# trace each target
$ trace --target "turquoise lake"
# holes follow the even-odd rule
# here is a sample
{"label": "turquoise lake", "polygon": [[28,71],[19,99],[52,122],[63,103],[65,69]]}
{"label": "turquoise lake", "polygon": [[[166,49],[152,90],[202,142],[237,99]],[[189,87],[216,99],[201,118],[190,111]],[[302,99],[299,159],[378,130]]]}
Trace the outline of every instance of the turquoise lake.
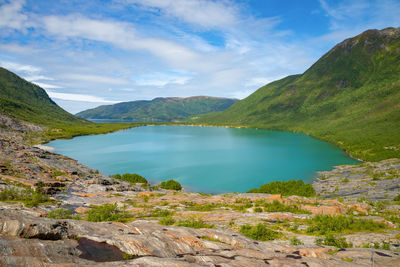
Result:
{"label": "turquoise lake", "polygon": [[307,135],[287,132],[251,129],[211,127],[171,126],[145,126],[103,135],[94,135],[77,137],[69,140],[59,140],[51,141],[48,145],[55,148],[55,152],[75,159],[82,163],[107,175],[118,173],[138,173],[154,183],[165,180],[174,179],[180,182],[186,190],[210,193],[235,192],[244,192],[268,182],[279,180],[302,179],[306,182],[311,182],[316,176],[317,171],[331,170],[333,166],[345,164],[358,164],[356,160],[350,158],[343,152],[331,144],[317,140]]}

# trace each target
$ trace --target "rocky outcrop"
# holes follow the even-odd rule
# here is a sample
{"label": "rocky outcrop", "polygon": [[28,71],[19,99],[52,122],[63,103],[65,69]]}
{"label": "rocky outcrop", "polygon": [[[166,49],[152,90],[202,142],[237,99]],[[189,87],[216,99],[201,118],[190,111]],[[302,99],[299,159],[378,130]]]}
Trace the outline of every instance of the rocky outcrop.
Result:
{"label": "rocky outcrop", "polygon": [[[28,211],[9,207],[0,211],[0,265],[11,266],[16,265],[43,266],[54,266],[62,264],[67,266],[94,265],[95,261],[84,259],[91,257],[85,254],[88,250],[94,255],[98,253],[106,254],[110,250],[116,249],[122,253],[129,254],[131,259],[122,261],[105,259],[102,265],[107,266],[125,265],[130,266],[339,266],[368,266],[369,250],[351,249],[343,250],[339,256],[326,254],[330,249],[318,247],[291,247],[272,242],[257,242],[253,240],[226,230],[210,229],[194,229],[182,227],[163,226],[149,221],[141,220],[126,224],[106,222],[98,223],[70,220],[55,220],[38,217]],[[383,251],[375,251],[376,265],[383,263],[387,266],[395,266],[400,263],[400,257],[393,252]],[[352,263],[341,260],[343,257],[353,259]],[[365,256],[359,258],[360,253]]]}
{"label": "rocky outcrop", "polygon": [[328,198],[335,197],[343,197],[355,199],[360,198],[364,198],[374,200],[387,200],[391,201],[394,197],[400,194],[400,159],[390,159],[377,162],[370,162],[359,165],[353,165],[337,166],[333,171],[320,172],[317,180],[313,183],[313,187],[320,196]]}

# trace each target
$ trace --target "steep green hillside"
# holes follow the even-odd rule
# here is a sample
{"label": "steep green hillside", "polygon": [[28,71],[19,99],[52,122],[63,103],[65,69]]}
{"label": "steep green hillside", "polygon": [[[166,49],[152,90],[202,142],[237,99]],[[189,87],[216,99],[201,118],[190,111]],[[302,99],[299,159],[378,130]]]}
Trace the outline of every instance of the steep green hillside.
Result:
{"label": "steep green hillside", "polygon": [[226,109],[236,102],[236,99],[218,98],[203,96],[197,96],[199,97],[179,98],[156,98],[150,101],[139,101],[125,102],[112,105],[105,105],[78,113],[77,116],[88,119],[120,119],[143,122],[155,121],[156,122],[167,122],[184,119],[191,116],[218,111],[222,111]]}
{"label": "steep green hillside", "polygon": [[388,28],[383,30],[369,30],[353,38],[348,39],[335,46],[303,74],[290,76],[262,87],[245,99],[236,103],[223,112],[206,115],[193,121],[200,123],[240,125],[272,129],[287,130],[306,133],[330,142],[339,146],[356,158],[373,161],[400,156],[400,28]]}
{"label": "steep green hillside", "polygon": [[47,94],[43,89],[36,85],[26,81],[15,74],[5,69],[0,67],[0,113],[11,115],[14,117],[24,120],[45,125],[56,124],[76,124],[87,123],[87,122],[70,114],[61,108],[49,98]]}

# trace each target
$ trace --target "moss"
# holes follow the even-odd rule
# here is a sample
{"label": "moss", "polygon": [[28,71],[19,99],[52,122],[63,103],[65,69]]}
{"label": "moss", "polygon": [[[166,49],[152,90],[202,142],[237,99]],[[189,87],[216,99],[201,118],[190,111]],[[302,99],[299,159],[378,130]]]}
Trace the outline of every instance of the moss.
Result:
{"label": "moss", "polygon": [[199,229],[200,228],[212,228],[216,227],[212,224],[210,224],[206,223],[200,219],[190,218],[189,219],[183,220],[179,220],[176,225],[178,226],[182,226],[187,227]]}
{"label": "moss", "polygon": [[249,224],[242,225],[240,229],[240,233],[250,238],[261,241],[265,241],[274,240],[281,237],[283,235],[280,233],[272,230],[268,228],[265,224],[260,223],[255,226],[247,225]]}
{"label": "moss", "polygon": [[117,204],[103,204],[105,205],[96,206],[87,212],[88,217],[87,218],[88,221],[99,222],[106,221],[110,221],[127,222],[132,217],[123,209],[121,210],[117,208]]}
{"label": "moss", "polygon": [[176,222],[175,219],[174,219],[170,216],[166,216],[168,217],[165,217],[160,220],[159,221],[160,224],[163,225],[167,225],[165,226],[172,225]]}

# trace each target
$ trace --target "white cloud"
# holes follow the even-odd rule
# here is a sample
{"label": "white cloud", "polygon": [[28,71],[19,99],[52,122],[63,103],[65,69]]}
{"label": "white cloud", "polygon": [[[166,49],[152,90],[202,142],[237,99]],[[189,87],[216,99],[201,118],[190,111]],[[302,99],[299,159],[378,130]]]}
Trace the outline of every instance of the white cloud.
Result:
{"label": "white cloud", "polygon": [[48,80],[54,80],[53,78],[42,75],[30,75],[32,76],[27,76],[23,77],[25,80],[33,82],[33,81]]}
{"label": "white cloud", "polygon": [[32,82],[35,84],[41,87],[41,88],[48,89],[56,89],[63,88],[63,87],[55,85],[45,83],[37,82]]}
{"label": "white cloud", "polygon": [[175,17],[188,23],[206,28],[223,28],[232,26],[238,23],[239,18],[238,15],[238,10],[234,4],[229,1],[194,0],[127,0],[123,2],[137,4],[149,8],[151,8],[155,11],[161,10],[161,13],[165,15]]}
{"label": "white cloud", "polygon": [[82,94],[59,93],[57,92],[47,91],[46,89],[46,91],[51,98],[53,98],[63,100],[74,101],[87,102],[106,103],[113,103],[122,102],[120,101],[115,101],[107,100],[103,98],[95,96]]}
{"label": "white cloud", "polygon": [[13,0],[9,3],[7,3],[1,6],[0,7],[0,27],[5,27],[13,29],[22,30],[24,30],[27,25],[28,19],[26,15],[21,13],[21,11],[25,2],[24,0]]}
{"label": "white cloud", "polygon": [[263,77],[255,77],[250,79],[249,79],[243,84],[247,87],[257,87],[257,88],[267,84],[273,81],[275,79],[271,79]]}
{"label": "white cloud", "polygon": [[41,68],[35,66],[29,65],[25,65],[13,62],[5,61],[0,61],[0,66],[2,66],[7,69],[11,70],[15,72],[20,72],[26,74],[35,74],[40,72],[41,70]]}
{"label": "white cloud", "polygon": [[45,29],[50,33],[61,37],[78,38],[82,38],[90,40],[104,42],[118,46],[118,47],[130,50],[142,50],[147,51],[160,58],[170,65],[176,67],[183,67],[195,69],[207,69],[210,65],[200,59],[202,58],[199,54],[188,48],[175,42],[167,40],[155,38],[143,38],[136,36],[135,30],[130,24],[107,20],[102,21],[90,19],[77,15],[70,15],[68,16],[50,16],[43,18]]}
{"label": "white cloud", "polygon": [[238,99],[243,99],[245,98],[254,92],[256,90],[252,90],[248,89],[249,90],[237,91],[233,92],[230,97]]}
{"label": "white cloud", "polygon": [[70,74],[62,74],[61,73],[60,78],[71,80],[79,81],[83,81],[91,83],[100,83],[111,84],[116,85],[125,84],[128,82],[127,81],[121,78],[117,78],[104,76],[91,74],[80,74],[72,73]]}
{"label": "white cloud", "polygon": [[192,77],[185,75],[179,75],[179,73],[170,73],[166,72],[168,73],[155,73],[147,74],[136,77],[133,78],[133,79],[137,85],[142,86],[153,86],[162,87],[168,84],[185,85]]}

